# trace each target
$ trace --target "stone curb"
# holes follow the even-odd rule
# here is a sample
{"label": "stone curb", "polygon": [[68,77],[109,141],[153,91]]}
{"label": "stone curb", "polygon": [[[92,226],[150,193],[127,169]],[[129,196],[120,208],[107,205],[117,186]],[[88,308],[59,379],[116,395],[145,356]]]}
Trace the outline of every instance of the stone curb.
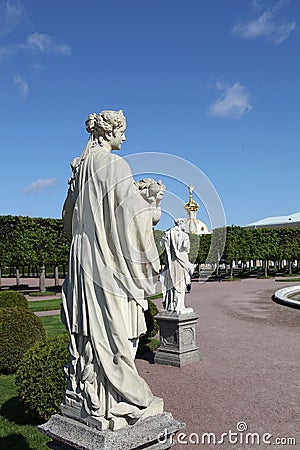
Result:
{"label": "stone curb", "polygon": [[298,292],[300,293],[300,285],[296,285],[298,286],[290,286],[277,290],[274,295],[274,299],[279,303],[284,304],[284,305],[300,309],[300,301],[289,298],[288,295]]}

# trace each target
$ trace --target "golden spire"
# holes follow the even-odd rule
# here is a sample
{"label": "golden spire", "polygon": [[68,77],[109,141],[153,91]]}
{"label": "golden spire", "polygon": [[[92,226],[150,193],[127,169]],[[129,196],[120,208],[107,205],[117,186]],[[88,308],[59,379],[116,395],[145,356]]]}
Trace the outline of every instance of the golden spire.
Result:
{"label": "golden spire", "polygon": [[199,206],[193,199],[193,194],[194,186],[190,185],[189,188],[189,201],[185,204],[184,208],[189,211],[194,212],[195,212],[198,210]]}

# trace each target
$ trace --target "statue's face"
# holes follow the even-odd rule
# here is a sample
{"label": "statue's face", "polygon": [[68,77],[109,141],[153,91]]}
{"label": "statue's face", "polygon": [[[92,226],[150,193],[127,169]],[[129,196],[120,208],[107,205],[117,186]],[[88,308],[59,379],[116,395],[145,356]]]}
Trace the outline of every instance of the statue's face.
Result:
{"label": "statue's face", "polygon": [[94,129],[95,123],[95,119],[94,115],[90,115],[86,121],[85,123],[86,125],[86,130],[89,132]]}
{"label": "statue's face", "polygon": [[119,128],[115,130],[111,139],[110,140],[110,144],[112,148],[112,150],[120,150],[122,143],[126,140],[125,131],[124,129]]}

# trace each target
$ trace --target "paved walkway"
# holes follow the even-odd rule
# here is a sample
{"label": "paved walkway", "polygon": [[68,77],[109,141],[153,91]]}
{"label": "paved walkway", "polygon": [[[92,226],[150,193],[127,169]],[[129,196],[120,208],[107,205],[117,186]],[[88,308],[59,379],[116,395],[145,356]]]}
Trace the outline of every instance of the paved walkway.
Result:
{"label": "paved walkway", "polygon": [[34,296],[34,297],[27,294],[25,294],[26,299],[31,302],[47,300],[53,300],[61,298],[61,293],[58,294],[49,296]]}
{"label": "paved walkway", "polygon": [[176,419],[186,422],[186,434],[197,433],[201,439],[203,433],[215,433],[218,439],[228,431],[237,432],[237,422],[246,422],[249,432],[261,433],[260,440],[264,433],[272,433],[271,443],[277,438],[290,437],[297,439],[297,445],[259,445],[229,444],[227,439],[223,445],[202,445],[186,444],[176,445],[176,449],[254,449],[300,449],[300,416],[299,395],[300,373],[300,351],[299,338],[300,310],[288,308],[273,302],[271,297],[275,290],[294,283],[280,283],[273,280],[252,280],[232,282],[208,282],[204,284],[193,283],[192,293],[187,296],[187,306],[192,306],[200,316],[197,327],[197,341],[203,357],[202,361],[179,368],[168,366],[152,365],[144,360],[137,360],[137,366],[140,374],[147,380],[154,394],[164,398],[166,411],[170,411]]}
{"label": "paved walkway", "polygon": [[60,310],[51,310],[47,311],[42,311],[34,312],[35,315],[40,317],[45,316],[49,316],[58,315],[60,314]]}
{"label": "paved walkway", "polygon": [[[23,284],[27,284],[32,288],[38,288],[39,286],[39,278],[37,277],[21,277],[20,279],[20,283]],[[2,277],[2,286],[3,288],[12,286],[16,284],[16,278],[14,277],[10,278]],[[55,286],[54,285],[54,279],[52,278],[46,278],[45,283],[47,287]],[[62,284],[64,280],[59,278],[59,282],[60,286]]]}

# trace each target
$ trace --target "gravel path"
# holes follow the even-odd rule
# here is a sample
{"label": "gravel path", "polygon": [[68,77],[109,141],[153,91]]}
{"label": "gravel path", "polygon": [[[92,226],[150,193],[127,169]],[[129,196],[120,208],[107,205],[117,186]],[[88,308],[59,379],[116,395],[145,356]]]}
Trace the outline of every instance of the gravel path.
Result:
{"label": "gravel path", "polygon": [[60,314],[60,310],[51,310],[49,311],[44,311],[34,312],[35,315],[40,317],[45,316],[59,315]]}
{"label": "gravel path", "polygon": [[222,433],[237,432],[237,422],[246,422],[249,432],[261,433],[259,440],[265,432],[272,434],[271,443],[275,442],[275,438],[288,437],[297,438],[297,445],[289,445],[243,444],[229,444],[225,437],[225,443],[217,445],[178,444],[175,448],[190,449],[196,448],[226,450],[233,449],[300,449],[299,391],[300,375],[300,351],[299,338],[300,310],[293,309],[274,303],[271,297],[276,289],[292,283],[278,283],[273,280],[244,280],[239,282],[208,282],[204,284],[193,283],[192,293],[186,296],[188,306],[192,306],[200,316],[197,326],[197,341],[203,357],[202,361],[179,368],[168,366],[153,365],[144,360],[137,360],[138,370],[150,385],[154,394],[164,398],[166,411],[171,411],[175,418],[186,423],[186,434],[197,433],[202,440],[202,433],[215,433],[219,440]]}
{"label": "gravel path", "polygon": [[[27,284],[32,288],[38,288],[39,286],[39,278],[35,277],[28,277],[30,278],[25,277],[21,277],[20,279],[20,283],[23,284]],[[2,277],[2,287],[8,287],[12,286],[16,284],[16,278],[10,278]],[[54,279],[52,278],[46,278],[45,283],[47,287],[49,287],[54,286]],[[63,279],[59,279],[59,285],[63,285],[62,284],[64,280]]]}
{"label": "gravel path", "polygon": [[34,296],[34,297],[29,295],[25,295],[28,301],[33,301],[31,302],[38,301],[49,300],[53,300],[61,298],[61,293],[58,294],[49,296]]}

